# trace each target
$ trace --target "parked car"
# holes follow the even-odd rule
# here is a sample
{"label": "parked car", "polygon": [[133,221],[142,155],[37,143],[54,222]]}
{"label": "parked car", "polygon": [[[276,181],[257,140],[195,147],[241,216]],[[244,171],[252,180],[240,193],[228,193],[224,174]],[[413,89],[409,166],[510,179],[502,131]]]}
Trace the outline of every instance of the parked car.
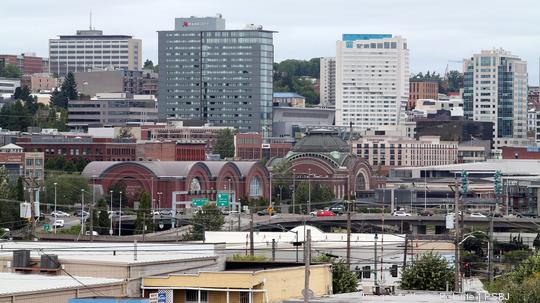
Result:
{"label": "parked car", "polygon": [[392,215],[392,216],[403,217],[411,216],[411,214],[401,210],[397,211],[395,211]]}
{"label": "parked car", "polygon": [[[269,208],[265,208],[265,209],[258,211],[257,214],[259,216],[265,216],[270,214],[269,210],[267,209]],[[271,215],[273,216],[277,213],[274,211],[272,211]]]}
{"label": "parked car", "polygon": [[328,210],[334,213],[334,214],[341,215],[345,213],[346,212],[346,208],[343,204],[339,203],[336,203],[329,207],[325,208],[325,210]]}
{"label": "parked car", "polygon": [[85,211],[78,210],[74,212],[74,216],[79,217],[88,217],[90,215],[89,212]]}
{"label": "parked car", "polygon": [[68,213],[58,210],[56,212],[54,211],[49,215],[53,217],[55,216],[56,213],[56,217],[68,217],[72,216]]}
{"label": "parked car", "polygon": [[[92,235],[95,236],[99,236],[99,233],[96,231],[92,231]],[[85,235],[89,236],[90,235],[90,231],[86,231],[85,234]]]}
{"label": "parked car", "polygon": [[419,213],[420,216],[433,216],[434,214],[434,212],[433,211],[428,209],[423,209],[425,210],[421,210]]}
{"label": "parked car", "polygon": [[59,228],[63,228],[64,226],[64,220],[62,219],[58,219],[53,223],[53,227]]}
{"label": "parked car", "polygon": [[317,210],[316,216],[319,217],[328,217],[335,216],[337,215],[333,212],[329,210],[319,210],[318,212]]}
{"label": "parked car", "polygon": [[472,213],[471,212],[470,217],[479,218],[486,218],[486,216],[485,215],[481,213],[475,212],[476,213]]}
{"label": "parked car", "polygon": [[316,209],[314,211],[313,209],[310,213],[311,216],[315,217],[320,210]]}

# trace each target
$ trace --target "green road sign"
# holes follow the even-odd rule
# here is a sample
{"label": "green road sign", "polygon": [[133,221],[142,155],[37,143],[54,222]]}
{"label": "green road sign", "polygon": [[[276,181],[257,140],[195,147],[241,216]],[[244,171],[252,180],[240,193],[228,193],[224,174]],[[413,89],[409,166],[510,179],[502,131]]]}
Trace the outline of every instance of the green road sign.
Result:
{"label": "green road sign", "polygon": [[192,201],[192,205],[194,206],[201,207],[203,206],[208,202],[208,198],[193,198]]}
{"label": "green road sign", "polygon": [[218,193],[217,196],[217,206],[220,207],[228,207],[229,205],[229,194],[227,193]]}
{"label": "green road sign", "polygon": [[45,232],[49,232],[50,230],[50,225],[46,223],[43,225],[43,227]]}

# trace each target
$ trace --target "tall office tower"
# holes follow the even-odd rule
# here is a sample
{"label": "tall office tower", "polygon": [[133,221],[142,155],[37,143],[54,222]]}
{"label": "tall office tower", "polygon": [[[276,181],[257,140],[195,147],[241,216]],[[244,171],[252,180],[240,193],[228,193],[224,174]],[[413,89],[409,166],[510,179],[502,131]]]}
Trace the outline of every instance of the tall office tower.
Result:
{"label": "tall office tower", "polygon": [[484,50],[468,59],[464,59],[464,91],[463,95],[464,103],[464,114],[466,118],[476,121],[486,121],[494,123],[494,137],[496,147],[511,143],[516,144],[527,139],[527,89],[528,85],[527,62],[501,49],[496,50]]}
{"label": "tall office tower", "polygon": [[272,110],[272,93],[273,31],[263,30],[261,26],[250,25],[241,30],[225,30],[225,20],[219,15],[215,17],[204,17],[176,18],[175,23],[175,30],[158,32],[159,49],[159,114],[161,119],[176,120],[193,120],[219,126],[232,126],[243,132],[262,131],[266,135],[271,134]]}
{"label": "tall office tower", "polygon": [[103,35],[103,31],[91,29],[89,30],[78,30],[75,35],[62,35],[57,39],[49,39],[49,56],[50,72],[62,76],[70,72],[83,72],[91,69],[104,68],[110,68],[134,70],[140,70],[142,66],[142,41],[126,35]]}
{"label": "tall office tower", "polygon": [[400,124],[405,118],[405,110],[409,95],[409,52],[405,38],[384,34],[344,34],[341,41],[337,41],[336,72],[336,125],[347,126],[352,122],[355,128],[362,130]]}
{"label": "tall office tower", "polygon": [[335,106],[336,82],[336,61],[335,57],[325,57],[320,59],[320,104],[324,106]]}

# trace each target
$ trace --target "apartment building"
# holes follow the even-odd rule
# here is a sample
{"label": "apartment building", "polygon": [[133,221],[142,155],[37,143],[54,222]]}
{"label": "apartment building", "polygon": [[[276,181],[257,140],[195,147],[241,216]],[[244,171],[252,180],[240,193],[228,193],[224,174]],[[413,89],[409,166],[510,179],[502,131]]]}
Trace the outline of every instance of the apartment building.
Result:
{"label": "apartment building", "polygon": [[398,36],[394,37],[387,34],[344,34],[341,40],[337,42],[336,71],[336,126],[347,126],[351,123],[359,130],[389,125],[397,125],[404,121],[406,107],[409,96],[409,52],[406,39]]}
{"label": "apartment building", "polygon": [[142,63],[142,41],[131,36],[127,35],[104,35],[103,31],[91,29],[89,30],[78,30],[75,35],[61,35],[55,39],[49,39],[49,50],[50,72],[62,76],[66,75],[69,72],[80,72],[87,71],[91,69],[111,67],[117,69],[137,70],[141,69]]}
{"label": "apartment building", "polygon": [[486,121],[494,123],[494,138],[496,147],[508,144],[518,144],[527,140],[527,92],[528,84],[527,63],[516,56],[502,49],[484,50],[464,60],[464,91],[463,95],[464,103],[464,113],[466,118],[475,121]]}
{"label": "apartment building", "polygon": [[454,141],[441,141],[439,137],[431,136],[421,137],[417,140],[406,138],[379,136],[372,136],[363,138],[353,143],[353,148],[357,154],[367,160],[374,167],[380,167],[384,170],[390,167],[401,166],[419,166],[442,165],[457,163],[458,155],[458,142]]}
{"label": "apartment building", "polygon": [[325,57],[320,59],[320,104],[323,106],[335,106],[336,96],[336,57]]}

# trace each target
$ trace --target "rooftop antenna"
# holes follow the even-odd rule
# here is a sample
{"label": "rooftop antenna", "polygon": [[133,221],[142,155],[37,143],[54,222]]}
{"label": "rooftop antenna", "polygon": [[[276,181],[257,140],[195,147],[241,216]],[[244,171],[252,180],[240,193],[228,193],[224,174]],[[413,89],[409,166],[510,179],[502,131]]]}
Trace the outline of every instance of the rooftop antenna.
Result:
{"label": "rooftop antenna", "polygon": [[92,27],[92,12],[90,9],[90,12],[89,17],[90,15],[89,22],[90,20],[89,26],[89,30],[90,30],[94,29]]}

